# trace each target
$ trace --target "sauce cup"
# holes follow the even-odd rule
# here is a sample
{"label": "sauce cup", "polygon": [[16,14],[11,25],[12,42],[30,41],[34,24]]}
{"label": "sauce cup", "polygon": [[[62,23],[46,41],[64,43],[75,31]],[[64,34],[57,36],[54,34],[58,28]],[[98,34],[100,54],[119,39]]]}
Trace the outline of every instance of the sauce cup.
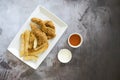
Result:
{"label": "sauce cup", "polygon": [[66,49],[61,49],[58,53],[58,60],[62,63],[66,63],[70,62],[70,61],[72,58],[72,54],[70,50]]}
{"label": "sauce cup", "polygon": [[69,35],[71,36],[68,37],[68,42],[69,46],[73,48],[77,48],[81,46],[83,42],[83,38],[82,38],[81,34],[77,33],[73,33]]}

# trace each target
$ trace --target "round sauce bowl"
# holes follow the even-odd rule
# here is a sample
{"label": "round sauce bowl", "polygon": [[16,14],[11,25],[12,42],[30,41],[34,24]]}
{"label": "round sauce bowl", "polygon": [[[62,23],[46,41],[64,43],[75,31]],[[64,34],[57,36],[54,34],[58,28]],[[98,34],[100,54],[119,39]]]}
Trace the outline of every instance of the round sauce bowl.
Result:
{"label": "round sauce bowl", "polygon": [[73,33],[69,35],[71,36],[68,37],[68,42],[69,46],[73,48],[77,48],[81,46],[83,42],[83,38],[82,38],[81,34],[77,33]]}

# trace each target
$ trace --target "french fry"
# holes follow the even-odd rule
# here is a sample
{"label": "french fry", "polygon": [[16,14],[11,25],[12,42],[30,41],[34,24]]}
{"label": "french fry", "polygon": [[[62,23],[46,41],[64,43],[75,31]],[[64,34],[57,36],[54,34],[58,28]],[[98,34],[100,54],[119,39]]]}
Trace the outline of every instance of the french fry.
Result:
{"label": "french fry", "polygon": [[23,57],[24,55],[24,48],[25,50],[24,46],[25,48],[24,43],[25,45],[24,37],[24,33],[22,33],[20,37],[20,42],[21,40],[20,44],[21,42],[20,47],[20,57]]}
{"label": "french fry", "polygon": [[25,56],[26,56],[30,55],[28,53],[29,44],[30,32],[31,31],[27,30],[25,32]]}
{"label": "french fry", "polygon": [[34,56],[24,56],[23,59],[27,61],[32,60],[33,61],[37,61],[38,57]]}
{"label": "french fry", "polygon": [[37,40],[36,37],[33,43],[33,47],[34,49],[37,48]]}
{"label": "french fry", "polygon": [[45,51],[48,47],[48,43],[43,43],[45,44],[41,45],[42,46],[37,48],[33,51],[29,53],[34,56],[39,56],[37,55]]}
{"label": "french fry", "polygon": [[34,35],[31,31],[30,33],[29,44],[29,49],[33,49],[34,47],[35,36]]}

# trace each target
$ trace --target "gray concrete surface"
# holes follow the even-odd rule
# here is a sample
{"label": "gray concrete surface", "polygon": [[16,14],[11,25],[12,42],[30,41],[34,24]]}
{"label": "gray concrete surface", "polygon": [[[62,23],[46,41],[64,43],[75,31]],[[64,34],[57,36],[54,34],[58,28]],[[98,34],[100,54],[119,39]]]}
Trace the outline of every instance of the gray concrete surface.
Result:
{"label": "gray concrete surface", "polygon": [[[120,1],[118,0],[0,0],[0,80],[120,80],[120,61],[119,63],[120,57],[120,17],[119,19],[120,13]],[[55,46],[50,53],[39,67],[37,70],[34,70],[29,67],[25,64],[19,60],[8,51],[7,52],[7,48],[10,43],[21,27],[30,15],[32,12],[37,6],[37,5],[41,5],[45,7],[56,15],[68,24],[68,26],[69,26],[67,30]],[[78,32],[82,34],[84,41],[81,47],[76,49],[70,48],[67,43],[67,38],[71,32]],[[68,64],[63,64],[58,61],[57,56],[58,51],[63,48],[66,48],[71,50],[73,54],[73,58],[72,58],[71,62],[67,63]]]}

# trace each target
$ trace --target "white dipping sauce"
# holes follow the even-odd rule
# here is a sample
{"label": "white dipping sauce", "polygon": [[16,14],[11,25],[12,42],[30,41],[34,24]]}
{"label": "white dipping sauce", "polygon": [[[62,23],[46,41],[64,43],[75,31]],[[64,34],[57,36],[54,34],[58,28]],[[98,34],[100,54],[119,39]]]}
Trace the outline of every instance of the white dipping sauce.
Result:
{"label": "white dipping sauce", "polygon": [[71,60],[72,56],[72,54],[70,50],[66,49],[61,49],[58,53],[58,60],[63,63],[67,63]]}

